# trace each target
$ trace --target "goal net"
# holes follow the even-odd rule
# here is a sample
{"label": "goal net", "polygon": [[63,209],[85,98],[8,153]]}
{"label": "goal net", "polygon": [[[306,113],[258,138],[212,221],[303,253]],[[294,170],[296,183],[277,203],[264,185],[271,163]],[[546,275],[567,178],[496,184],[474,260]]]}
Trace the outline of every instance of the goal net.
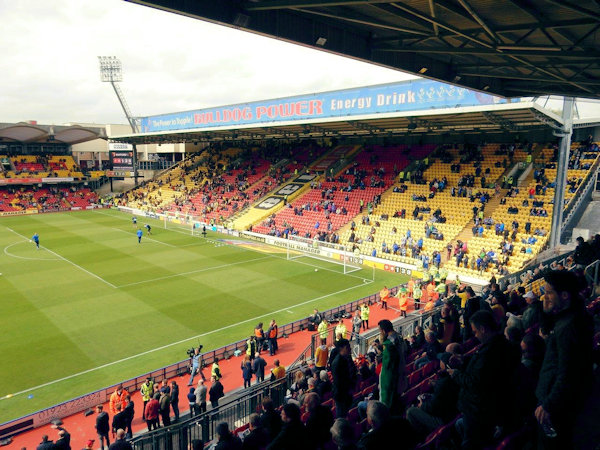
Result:
{"label": "goal net", "polygon": [[335,266],[339,266],[340,270],[345,274],[356,272],[363,270],[358,258],[344,245],[320,241],[319,240],[290,235],[286,241],[286,259],[291,260],[297,260],[305,258],[322,261]]}

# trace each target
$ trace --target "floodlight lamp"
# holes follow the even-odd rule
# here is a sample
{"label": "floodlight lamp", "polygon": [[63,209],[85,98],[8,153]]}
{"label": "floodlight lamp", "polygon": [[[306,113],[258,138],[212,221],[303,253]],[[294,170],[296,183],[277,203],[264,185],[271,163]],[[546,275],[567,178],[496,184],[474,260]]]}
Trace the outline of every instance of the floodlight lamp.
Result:
{"label": "floodlight lamp", "polygon": [[316,45],[320,46],[324,46],[326,44],[327,40],[327,39],[323,37],[319,37],[316,41]]}
{"label": "floodlight lamp", "polygon": [[426,67],[422,67],[418,72],[421,74],[423,74],[427,72],[428,70],[428,68]]}

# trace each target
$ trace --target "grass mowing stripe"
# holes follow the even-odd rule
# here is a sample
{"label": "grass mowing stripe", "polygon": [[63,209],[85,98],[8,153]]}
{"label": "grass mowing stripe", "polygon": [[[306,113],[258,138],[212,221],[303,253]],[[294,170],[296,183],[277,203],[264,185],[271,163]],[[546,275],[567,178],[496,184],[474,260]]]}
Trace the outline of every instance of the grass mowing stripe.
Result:
{"label": "grass mowing stripe", "polygon": [[[276,311],[274,311],[239,322],[232,324],[204,333],[184,339],[134,355],[93,368],[55,380],[8,395],[0,398],[0,400],[3,400],[24,394],[45,387],[64,381],[92,372],[108,367],[158,351],[196,339],[208,336],[236,326],[242,323],[246,323],[253,322],[259,319],[281,312],[289,312],[290,305]],[[363,287],[364,284],[360,284],[342,290],[311,299],[301,303],[290,306],[293,308],[314,302],[335,295],[355,289],[359,287]]]}
{"label": "grass mowing stripe", "polygon": [[140,281],[126,284],[118,286],[118,288],[122,288],[137,285],[159,281],[176,277],[184,276],[209,271],[211,270],[224,268],[243,264],[256,261],[263,260],[268,258],[268,256],[263,256],[265,257],[256,258],[235,263],[231,263],[218,266],[213,266],[205,268],[187,272],[174,274],[162,277],[158,277],[153,279]]}
{"label": "grass mowing stripe", "polygon": [[[53,251],[44,246],[40,246],[40,247],[53,254],[62,260],[76,267],[94,277],[99,280],[115,289],[118,287],[99,276],[91,272],[79,265],[73,262]],[[10,231],[24,239],[28,239],[26,237],[15,231],[10,228],[5,227]]]}

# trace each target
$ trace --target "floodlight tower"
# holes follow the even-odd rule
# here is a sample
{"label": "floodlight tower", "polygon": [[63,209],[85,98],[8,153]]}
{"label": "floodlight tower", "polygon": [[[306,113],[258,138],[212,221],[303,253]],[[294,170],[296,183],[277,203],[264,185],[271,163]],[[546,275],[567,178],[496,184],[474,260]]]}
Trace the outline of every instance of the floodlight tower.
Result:
{"label": "floodlight tower", "polygon": [[139,129],[136,120],[132,115],[125,100],[124,96],[117,83],[122,81],[122,65],[120,60],[114,56],[98,56],[100,66],[101,82],[110,82],[126,115],[128,121],[134,133],[138,133]]}
{"label": "floodlight tower", "polygon": [[[101,81],[104,82],[110,82],[126,115],[128,121],[134,133],[139,133],[139,129],[136,120],[132,115],[125,100],[124,96],[117,83],[122,81],[122,67],[121,62],[116,56],[98,56],[100,65]],[[137,161],[137,149],[135,144],[133,144],[133,167],[134,183],[137,187],[138,178]],[[112,190],[112,177],[111,179],[111,192]]]}

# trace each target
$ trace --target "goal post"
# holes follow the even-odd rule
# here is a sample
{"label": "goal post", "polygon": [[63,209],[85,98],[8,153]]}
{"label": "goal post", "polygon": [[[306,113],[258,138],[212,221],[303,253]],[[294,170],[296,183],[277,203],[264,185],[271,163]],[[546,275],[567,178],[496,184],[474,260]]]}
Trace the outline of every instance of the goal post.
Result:
{"label": "goal post", "polygon": [[344,274],[349,274],[363,270],[363,268],[358,261],[359,259],[345,246],[341,244],[337,244],[304,237],[289,235],[286,241],[286,260],[297,260],[303,258],[309,258],[315,260],[323,261],[327,263],[339,266]]}

